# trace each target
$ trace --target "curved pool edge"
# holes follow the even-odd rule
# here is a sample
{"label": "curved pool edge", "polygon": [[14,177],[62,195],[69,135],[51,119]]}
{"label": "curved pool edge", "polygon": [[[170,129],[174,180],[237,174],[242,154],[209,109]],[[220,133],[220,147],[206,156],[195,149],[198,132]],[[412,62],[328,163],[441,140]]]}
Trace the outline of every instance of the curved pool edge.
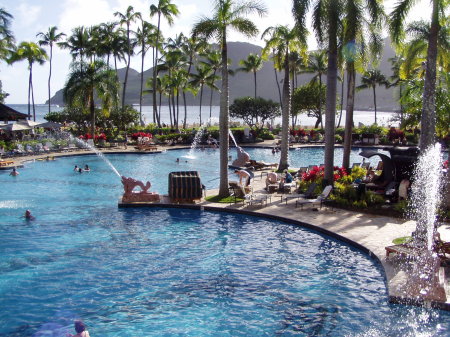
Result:
{"label": "curved pool edge", "polygon": [[[211,206],[209,202],[204,202],[196,204],[177,204],[161,202],[162,203],[122,203],[119,201],[118,208],[134,208],[138,207],[161,208],[176,208],[193,209],[201,211],[210,211],[242,214],[247,215],[280,221],[316,231],[317,232],[331,237],[355,248],[366,254],[382,267],[388,294],[388,302],[395,304],[419,306],[424,306],[447,311],[450,311],[450,302],[425,301],[421,299],[414,298],[406,296],[397,290],[393,280],[397,275],[392,264],[386,260],[384,247],[388,246],[391,239],[387,244],[377,245],[372,244],[364,238],[358,237],[360,233],[354,225],[351,225],[353,218],[363,216],[367,222],[371,215],[341,210],[331,209],[335,213],[342,213],[340,218],[336,217],[330,220],[340,224],[342,220],[355,230],[336,230],[336,228],[326,228],[328,223],[319,224],[312,221],[297,219],[287,215],[274,214],[274,210],[270,207],[277,207],[271,204],[263,208],[247,209],[236,208],[227,204]],[[307,215],[306,218],[317,218],[319,222],[324,217],[330,217],[323,214],[325,207],[320,212],[310,211],[299,211],[303,215]],[[386,217],[374,217],[379,224],[384,223],[385,226],[398,226],[397,219]],[[408,227],[412,225],[406,222],[401,225],[407,224]],[[323,215],[319,217],[319,212]],[[393,236],[397,237],[398,233]]]}

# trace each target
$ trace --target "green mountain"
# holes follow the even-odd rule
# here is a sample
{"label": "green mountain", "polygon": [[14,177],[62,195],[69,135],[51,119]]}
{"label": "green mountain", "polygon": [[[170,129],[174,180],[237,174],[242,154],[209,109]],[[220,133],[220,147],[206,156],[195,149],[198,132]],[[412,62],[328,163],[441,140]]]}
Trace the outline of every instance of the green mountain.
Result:
{"label": "green mountain", "polygon": [[[266,61],[261,70],[257,72],[257,95],[275,101],[279,101],[279,97],[273,65],[272,61]],[[254,96],[254,88],[253,73],[238,72],[234,76],[230,76],[229,82],[230,92],[230,104],[236,97],[249,96]],[[255,53],[260,54],[262,48],[253,44],[241,42],[228,42],[228,48],[229,58],[233,61],[230,69],[235,69],[239,67],[239,61],[246,58],[251,53]],[[130,68],[128,78],[126,104],[139,104],[140,76],[140,72]],[[386,89],[382,87],[377,87],[377,109],[380,111],[392,111],[398,109],[398,105],[393,98],[394,89]],[[357,110],[373,110],[373,95],[372,90],[367,89],[356,93],[356,100],[355,104]],[[381,72],[387,77],[391,76],[391,66],[388,59],[395,55],[388,39],[386,38],[384,52],[379,65]],[[54,96],[51,100],[53,104],[63,105],[62,92],[62,88]],[[187,105],[199,105],[199,94],[196,98],[191,94],[187,92]],[[210,89],[205,87],[203,97],[202,106],[208,106],[210,98]],[[306,83],[310,80],[313,75],[303,74],[305,75],[299,75],[298,80],[299,85]],[[152,105],[152,98],[150,94],[144,94],[144,105]],[[213,105],[219,105],[219,92],[213,92]],[[150,68],[144,72],[144,81],[151,78],[153,70]],[[121,82],[123,82],[126,68],[118,69],[118,75]],[[278,73],[278,80],[282,81],[283,77],[282,73]],[[360,76],[357,76],[357,85],[360,85]],[[167,104],[167,98],[163,98],[163,105]],[[338,83],[338,91],[340,94],[340,83]],[[182,99],[180,95],[180,102],[182,105]],[[216,84],[220,88],[220,82]]]}

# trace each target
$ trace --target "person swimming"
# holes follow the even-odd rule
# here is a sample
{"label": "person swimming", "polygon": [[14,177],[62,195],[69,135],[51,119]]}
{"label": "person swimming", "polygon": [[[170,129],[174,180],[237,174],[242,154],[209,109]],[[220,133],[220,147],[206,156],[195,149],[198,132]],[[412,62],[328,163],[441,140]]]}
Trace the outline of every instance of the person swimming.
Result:
{"label": "person swimming", "polygon": [[84,168],[84,172],[85,171],[89,172],[90,170],[89,166],[86,164]]}
{"label": "person swimming", "polygon": [[17,168],[13,168],[10,174],[12,176],[18,176],[19,174],[19,172],[15,169]]}
{"label": "person swimming", "polygon": [[34,215],[33,217],[30,211],[30,210],[27,209],[25,212],[24,217],[27,220],[34,220]]}
{"label": "person swimming", "polygon": [[67,334],[67,336],[72,337],[90,337],[89,333],[86,329],[86,327],[84,323],[80,320],[75,320],[74,325],[75,331],[78,333],[74,335],[70,334]]}

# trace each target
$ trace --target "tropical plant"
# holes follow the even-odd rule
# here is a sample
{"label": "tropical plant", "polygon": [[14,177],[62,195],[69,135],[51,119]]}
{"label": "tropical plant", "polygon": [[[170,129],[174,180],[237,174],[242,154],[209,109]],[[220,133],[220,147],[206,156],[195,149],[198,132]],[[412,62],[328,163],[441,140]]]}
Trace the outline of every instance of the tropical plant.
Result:
{"label": "tropical plant", "polygon": [[144,76],[144,64],[145,56],[148,50],[153,42],[156,35],[155,30],[156,32],[156,27],[148,22],[141,19],[141,25],[135,34],[137,42],[141,49],[139,53],[141,54],[141,69],[140,80],[139,113],[139,118],[141,125],[143,124],[142,113],[143,90]]}
{"label": "tropical plant", "polygon": [[[161,16],[166,19],[170,26],[173,24],[173,16],[177,16],[179,13],[178,7],[169,0],[158,0],[158,6],[152,4],[150,7],[150,17],[157,15],[157,26],[155,46],[154,50],[153,75],[153,83],[152,88],[157,88],[157,77],[158,73],[157,68],[158,64],[158,57],[160,38],[161,40],[160,32]],[[153,90],[152,94],[153,100],[153,110],[154,116],[158,113],[157,111],[156,90]]]}
{"label": "tropical plant", "polygon": [[95,112],[95,102],[94,100],[96,96],[102,101],[102,113],[109,114],[111,108],[116,106],[119,98],[118,93],[119,84],[116,75],[103,61],[97,60],[81,66],[75,62],[71,64],[71,71],[63,91],[64,102],[70,107],[80,107],[85,111],[89,111],[91,120],[91,134],[95,136],[95,123],[96,119]]}
{"label": "tropical plant", "polygon": [[346,68],[347,78],[346,122],[345,127],[344,143],[343,166],[348,168],[350,165],[350,158],[352,138],[353,118],[356,82],[356,71],[361,72],[364,67],[369,61],[369,56],[373,62],[381,58],[382,44],[381,31],[385,16],[383,7],[381,1],[367,0],[346,0],[345,5],[344,14],[342,20],[342,42],[340,63]]}
{"label": "tropical plant", "polygon": [[127,48],[127,52],[126,69],[124,81],[122,90],[122,110],[125,106],[126,90],[130,63],[131,56],[133,52],[134,44],[131,39],[130,36],[131,31],[130,27],[131,23],[135,22],[137,19],[141,19],[141,12],[135,12],[133,6],[128,6],[128,7],[125,13],[116,12],[113,14],[119,18],[119,25],[126,25]]}
{"label": "tropical plant", "polygon": [[[220,69],[221,65],[221,54],[220,50],[210,49],[209,49],[204,53],[200,55],[206,59],[199,62],[205,64],[207,64],[213,72],[213,76],[215,76],[218,70]],[[212,114],[212,103],[214,90],[211,90],[210,97],[210,108],[209,117],[211,120]],[[230,65],[231,59],[229,63],[228,65]]]}
{"label": "tropical plant", "polygon": [[389,83],[385,76],[377,69],[373,69],[365,72],[361,79],[361,85],[357,86],[356,89],[359,90],[367,89],[371,88],[373,90],[374,106],[374,116],[375,118],[374,123],[377,124],[377,115],[376,92],[376,86],[384,85],[385,87],[389,87]]}
{"label": "tropical plant", "polygon": [[274,102],[260,97],[255,98],[249,97],[244,97],[240,98],[236,98],[230,106],[230,117],[236,118],[243,119],[246,124],[253,128],[253,127],[258,128],[258,126],[262,127],[266,121],[280,116],[281,112],[279,103]]}
{"label": "tropical plant", "polygon": [[191,74],[192,79],[189,84],[194,87],[199,87],[200,91],[199,123],[202,125],[202,116],[201,112],[202,108],[202,101],[204,85],[208,85],[212,90],[217,88],[214,83],[219,77],[214,75],[212,69],[206,65],[202,64],[196,68],[196,73]]}
{"label": "tropical plant", "polygon": [[306,36],[307,32],[306,21],[307,14],[310,8],[313,8],[313,28],[319,43],[323,45],[326,38],[326,43],[328,51],[327,80],[327,84],[325,134],[325,142],[324,159],[325,167],[324,184],[329,184],[333,183],[334,152],[334,136],[335,122],[336,102],[338,62],[338,39],[340,24],[340,19],[342,15],[343,5],[343,0],[337,0],[331,1],[325,0],[293,0],[293,12],[299,32],[299,36]]}
{"label": "tropical plant", "polygon": [[11,52],[14,48],[15,39],[13,34],[10,29],[11,23],[13,16],[3,8],[0,8],[0,60],[6,60],[10,57]]}
{"label": "tropical plant", "polygon": [[260,70],[261,69],[263,65],[263,61],[262,57],[256,54],[250,53],[247,57],[247,59],[240,60],[239,64],[242,66],[238,68],[237,67],[236,72],[242,71],[248,73],[253,73],[254,79],[254,97],[256,100],[257,96],[257,83],[256,72]]}
{"label": "tropical plant", "polygon": [[256,25],[244,16],[255,13],[261,16],[266,14],[266,8],[258,2],[251,0],[245,2],[241,2],[234,0],[214,0],[214,10],[212,18],[204,17],[193,26],[193,36],[202,36],[208,39],[215,37],[219,42],[222,54],[222,87],[220,103],[220,115],[219,119],[220,129],[220,173],[219,196],[224,197],[229,195],[228,184],[228,161],[229,129],[229,110],[228,64],[227,43],[227,31],[231,28],[249,37],[255,36],[258,32]]}
{"label": "tropical plant", "polygon": [[[311,80],[313,82],[319,82],[319,88],[323,87],[322,86],[322,77],[327,71],[327,55],[325,50],[314,51],[309,53],[307,66],[302,69],[300,73],[310,73],[314,74]],[[317,116],[319,117],[318,121],[323,129],[322,112],[322,108],[323,102],[319,96],[315,98],[317,98],[318,105],[319,111],[318,109]],[[318,126],[316,122],[316,129]]]}
{"label": "tropical plant", "polygon": [[[439,32],[441,27],[440,23],[446,16],[446,10],[450,5],[449,0],[432,0],[432,9],[430,29],[428,37],[427,56],[425,64],[426,70],[424,87],[423,92],[423,100],[421,122],[420,149],[424,150],[434,144],[436,128],[435,104],[436,90],[436,66],[438,54],[438,40]],[[396,5],[390,16],[390,20],[389,27],[391,36],[394,43],[398,45],[402,42],[405,36],[404,22],[407,15],[414,5],[414,1],[408,0],[399,0]]]}
{"label": "tropical plant", "polygon": [[33,120],[36,121],[33,85],[32,76],[33,64],[37,63],[41,65],[44,64],[48,57],[44,49],[41,48],[36,44],[32,42],[21,42],[18,47],[16,51],[12,54],[8,62],[11,64],[23,60],[27,60],[29,69],[28,102],[28,116],[31,117],[30,106],[30,96],[32,101],[33,111]]}
{"label": "tropical plant", "polygon": [[62,39],[65,34],[63,33],[57,33],[57,26],[51,26],[46,33],[41,32],[37,34],[37,37],[41,37],[41,40],[38,42],[40,46],[49,46],[50,50],[49,61],[49,67],[48,88],[48,110],[50,113],[51,105],[51,83],[52,69],[53,47],[54,43],[55,43]]}
{"label": "tropical plant", "polygon": [[278,169],[280,171],[288,168],[289,134],[289,119],[291,111],[291,94],[289,78],[290,71],[289,64],[289,54],[294,51],[306,52],[306,47],[305,36],[301,36],[299,31],[296,29],[291,29],[286,26],[277,26],[267,28],[261,37],[271,36],[266,41],[266,45],[263,49],[263,57],[267,57],[272,50],[276,55],[275,59],[278,64],[283,64],[284,73],[282,103],[282,128],[281,151]]}
{"label": "tropical plant", "polygon": [[89,52],[90,39],[88,30],[84,26],[73,28],[71,36],[66,39],[66,41],[57,43],[60,47],[64,49],[68,49],[72,57],[75,62],[79,57],[79,61],[78,63],[81,68],[85,62],[84,58]]}
{"label": "tropical plant", "polygon": [[[326,91],[325,86],[317,82],[311,82],[295,89],[292,98],[292,114],[296,116],[301,113],[306,113],[308,117],[316,117],[316,122],[314,128],[318,128],[321,123],[322,119],[322,112],[321,107],[325,101]],[[294,128],[295,125],[291,126]]]}
{"label": "tropical plant", "polygon": [[[191,75],[192,66],[195,60],[197,60],[198,55],[202,55],[208,46],[207,42],[203,39],[199,39],[195,37],[186,38],[186,36],[181,44],[181,48],[187,59],[188,66],[187,71],[187,76],[190,77]],[[183,128],[186,128],[187,116],[186,91],[193,89],[189,87],[189,83],[187,80],[182,91],[184,108],[184,119]],[[216,69],[211,63],[210,66],[213,70],[213,75],[216,75]],[[212,97],[213,90],[211,90],[211,101]],[[218,57],[220,64],[220,53]],[[210,108],[210,118],[211,116],[211,106]],[[205,57],[209,60],[208,56]]]}

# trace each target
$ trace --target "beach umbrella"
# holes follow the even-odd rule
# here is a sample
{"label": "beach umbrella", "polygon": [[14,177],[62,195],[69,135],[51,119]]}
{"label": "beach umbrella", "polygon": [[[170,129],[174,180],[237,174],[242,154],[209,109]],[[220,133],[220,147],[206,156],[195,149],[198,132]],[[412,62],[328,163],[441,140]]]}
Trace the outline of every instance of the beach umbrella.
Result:
{"label": "beach umbrella", "polygon": [[12,108],[1,103],[0,104],[0,120],[5,121],[16,121],[20,119],[24,119],[28,118],[28,115],[26,114],[21,113]]}
{"label": "beach umbrella", "polygon": [[63,124],[58,123],[49,121],[50,122],[46,122],[42,123],[36,125],[36,127],[41,127],[47,129],[59,129],[64,126],[63,125]]}
{"label": "beach umbrella", "polygon": [[1,128],[1,129],[12,132],[19,131],[31,130],[33,128],[27,125],[18,123],[13,123],[15,124],[8,124],[2,127]]}

